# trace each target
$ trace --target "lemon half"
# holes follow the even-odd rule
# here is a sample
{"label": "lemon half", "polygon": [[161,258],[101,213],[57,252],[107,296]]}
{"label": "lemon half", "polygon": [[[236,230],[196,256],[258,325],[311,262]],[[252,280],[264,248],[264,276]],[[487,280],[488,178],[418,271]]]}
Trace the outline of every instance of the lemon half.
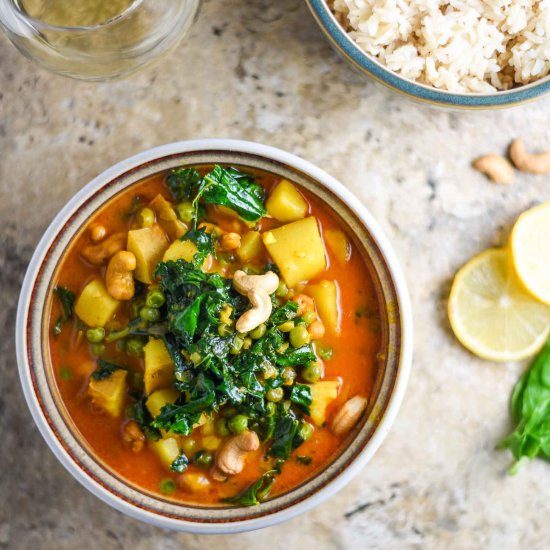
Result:
{"label": "lemon half", "polygon": [[537,301],[523,289],[511,269],[508,251],[504,249],[489,249],[471,260],[461,268],[455,277],[450,294],[448,310],[451,325],[456,336],[461,343],[474,354],[482,358],[495,361],[514,361],[523,359],[536,353],[546,341],[550,332],[550,307]]}
{"label": "lemon half", "polygon": [[547,202],[524,212],[518,219],[511,233],[509,246],[511,254],[511,259],[515,272],[527,291],[540,301],[550,305],[550,203]]}

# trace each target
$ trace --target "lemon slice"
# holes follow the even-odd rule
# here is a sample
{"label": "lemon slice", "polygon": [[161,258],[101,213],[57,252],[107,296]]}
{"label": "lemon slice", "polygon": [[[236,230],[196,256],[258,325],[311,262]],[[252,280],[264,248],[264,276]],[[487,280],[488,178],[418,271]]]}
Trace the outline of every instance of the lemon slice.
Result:
{"label": "lemon slice", "polygon": [[546,304],[550,304],[550,203],[547,202],[524,212],[518,219],[512,231],[509,245],[511,253],[511,257],[515,272],[527,291],[537,299]]}
{"label": "lemon slice", "polygon": [[482,358],[495,361],[516,361],[534,354],[542,347],[550,332],[550,307],[537,301],[523,289],[511,269],[508,252],[504,249],[489,249],[471,260],[459,270],[454,280],[450,294],[448,312],[451,325],[458,340],[468,349],[476,355]]}

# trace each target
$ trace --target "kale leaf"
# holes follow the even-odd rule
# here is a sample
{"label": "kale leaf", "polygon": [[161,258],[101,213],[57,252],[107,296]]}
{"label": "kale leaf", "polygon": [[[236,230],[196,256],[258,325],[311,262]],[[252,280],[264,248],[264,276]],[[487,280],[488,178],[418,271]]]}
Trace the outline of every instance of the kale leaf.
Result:
{"label": "kale leaf", "polygon": [[73,312],[75,300],[75,294],[67,288],[58,285],[54,289],[54,293],[59,300],[62,307],[63,312],[57,319],[54,325],[54,329],[53,330],[54,336],[58,336],[61,332],[63,324],[70,320],[73,316]]}
{"label": "kale leaf", "polygon": [[108,378],[117,370],[125,370],[125,367],[106,361],[102,359],[98,359],[98,368],[93,372],[91,376],[94,380],[99,381]]}
{"label": "kale leaf", "polygon": [[166,183],[174,196],[178,202],[185,201],[192,201],[197,191],[202,178],[197,170],[193,168],[179,168],[174,170],[166,177]]}
{"label": "kale leaf", "polygon": [[191,240],[196,246],[198,251],[194,255],[192,263],[196,268],[200,268],[207,256],[211,254],[215,256],[215,250],[212,235],[206,232],[205,228],[201,228],[197,229],[192,229],[180,238],[181,241]]}
{"label": "kale leaf", "polygon": [[290,400],[300,408],[305,414],[310,415],[310,406],[312,402],[311,390],[309,386],[305,384],[294,384],[290,393]]}
{"label": "kale leaf", "polygon": [[311,345],[307,344],[297,349],[292,349],[283,355],[277,358],[277,365],[282,366],[301,366],[306,365],[318,359],[312,349]]}
{"label": "kale leaf", "polygon": [[267,455],[276,457],[285,460],[289,457],[294,447],[293,443],[299,426],[299,422],[293,413],[289,412],[285,414],[282,410],[276,419],[272,439],[272,443]]}
{"label": "kale leaf", "polygon": [[256,482],[239,494],[233,497],[222,499],[222,502],[234,504],[238,504],[244,506],[252,506],[257,505],[265,499],[268,495],[276,478],[276,476],[279,472],[276,470],[270,470],[262,475]]}
{"label": "kale leaf", "polygon": [[178,473],[183,473],[187,468],[189,462],[187,456],[182,452],[181,451],[177,458],[173,461],[170,467],[171,470]]}
{"label": "kale leaf", "polygon": [[499,448],[509,448],[515,458],[515,462],[510,469],[510,474],[515,474],[524,460],[539,457],[550,460],[550,339],[535,359],[527,372],[523,374],[514,389],[511,400],[511,408],[512,416],[517,425],[516,429],[499,443]]}

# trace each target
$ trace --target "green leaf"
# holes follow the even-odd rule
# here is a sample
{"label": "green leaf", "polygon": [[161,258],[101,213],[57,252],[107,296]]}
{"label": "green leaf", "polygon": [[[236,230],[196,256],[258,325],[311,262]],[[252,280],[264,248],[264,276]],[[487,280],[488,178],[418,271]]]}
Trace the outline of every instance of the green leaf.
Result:
{"label": "green leaf", "polygon": [[193,168],[179,168],[174,170],[166,177],[166,183],[167,185],[178,202],[185,201],[192,201],[198,189],[201,179],[199,172]]}
{"label": "green leaf", "polygon": [[98,359],[98,368],[92,373],[91,377],[97,381],[102,380],[108,378],[117,370],[125,370],[125,367],[106,361],[102,359]]}
{"label": "green leaf", "polygon": [[277,472],[274,470],[270,470],[261,476],[256,482],[239,494],[233,497],[222,499],[222,502],[234,504],[238,504],[244,506],[252,506],[260,504],[268,495],[276,478]]}
{"label": "green leaf", "polygon": [[210,254],[215,256],[215,250],[212,235],[206,232],[205,228],[201,228],[197,229],[192,229],[180,238],[181,241],[185,241],[189,240],[195,244],[198,249],[193,258],[193,264],[196,268],[200,269],[204,261]]}
{"label": "green leaf", "polygon": [[271,446],[268,452],[268,456],[272,456],[286,460],[289,456],[293,449],[293,443],[299,424],[299,422],[294,415],[288,414],[282,414],[275,420],[275,427],[273,433],[273,437]]}
{"label": "green leaf", "polygon": [[264,204],[264,191],[262,187],[254,182],[253,178],[235,168],[226,168],[216,165],[211,172],[205,175],[201,183],[195,201],[195,205],[200,200],[207,204],[223,205],[237,212],[241,218],[247,221],[256,221],[267,214]]}
{"label": "green leaf", "polygon": [[54,336],[57,336],[61,333],[63,324],[69,321],[73,316],[73,312],[75,300],[75,294],[67,288],[60,286],[56,286],[54,289],[54,294],[58,299],[62,307],[62,313],[55,322],[53,330]]}
{"label": "green leaf", "polygon": [[308,385],[296,383],[292,388],[290,395],[291,402],[295,403],[305,414],[310,415],[310,406],[312,402],[311,390]]}
{"label": "green leaf", "polygon": [[181,451],[177,458],[173,461],[170,467],[171,470],[175,472],[182,473],[186,470],[189,462],[186,455],[182,452]]}
{"label": "green leaf", "polygon": [[300,366],[307,365],[318,358],[316,356],[313,352],[311,345],[308,344],[296,349],[289,348],[289,351],[283,355],[278,357],[276,361],[278,366]]}

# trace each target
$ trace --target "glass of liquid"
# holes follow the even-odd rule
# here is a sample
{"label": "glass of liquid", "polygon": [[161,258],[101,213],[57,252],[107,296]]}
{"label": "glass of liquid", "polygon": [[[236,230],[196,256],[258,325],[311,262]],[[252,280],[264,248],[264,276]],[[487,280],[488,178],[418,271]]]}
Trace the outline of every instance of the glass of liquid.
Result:
{"label": "glass of liquid", "polygon": [[175,48],[189,29],[197,13],[200,0],[0,0],[0,25],[14,45],[26,56],[55,72],[69,77],[92,81],[104,81],[124,76],[150,64]]}

